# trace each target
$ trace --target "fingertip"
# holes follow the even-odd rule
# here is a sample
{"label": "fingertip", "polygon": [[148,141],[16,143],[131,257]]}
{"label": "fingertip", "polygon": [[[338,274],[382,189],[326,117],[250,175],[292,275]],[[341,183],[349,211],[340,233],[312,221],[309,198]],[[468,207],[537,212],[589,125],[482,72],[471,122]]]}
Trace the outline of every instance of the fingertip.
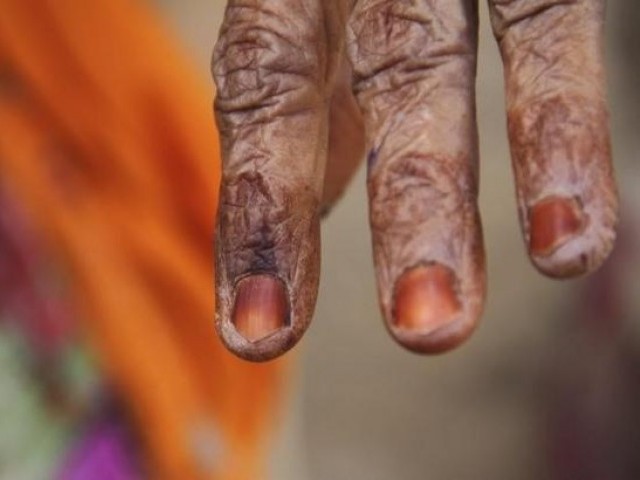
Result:
{"label": "fingertip", "polygon": [[397,343],[406,349],[414,353],[425,355],[431,355],[448,352],[458,347],[468,339],[476,328],[478,322],[478,318],[462,313],[434,330],[427,331],[404,329],[391,326],[391,335]]}
{"label": "fingertip", "polygon": [[552,254],[545,256],[537,256],[530,254],[530,258],[534,266],[539,272],[548,277],[558,279],[568,279],[591,273],[599,268],[608,257],[613,247],[615,236],[615,232],[611,232],[611,240],[602,243],[597,241],[591,241],[588,239],[580,236],[573,238]]}
{"label": "fingertip", "polygon": [[273,331],[264,336],[254,340],[250,340],[241,333],[229,322],[217,322],[218,336],[227,350],[237,357],[250,362],[259,363],[271,361],[282,357],[295,347],[301,339],[308,325],[308,321],[302,328],[294,324],[283,327]]}
{"label": "fingertip", "polygon": [[[269,209],[240,208],[223,206],[218,221],[215,245],[216,256],[215,267],[215,324],[218,335],[227,349],[240,358],[256,362],[268,361],[282,355],[295,346],[305,333],[313,316],[319,281],[320,241],[316,201],[306,205],[304,195],[299,195],[295,210],[287,198],[275,197],[272,208],[279,208],[278,217],[274,218]],[[243,216],[251,216],[253,222],[246,226]],[[292,212],[285,216],[280,211]]]}
{"label": "fingertip", "polygon": [[225,302],[221,301],[222,308],[219,307],[216,316],[216,328],[222,342],[230,352],[242,359],[252,362],[266,362],[281,356],[296,345],[304,332],[307,323],[292,319],[291,302],[287,286],[284,281],[274,275],[266,273],[259,273],[246,276],[237,281],[232,292],[230,308],[224,308]]}
{"label": "fingertip", "polygon": [[479,317],[479,311],[474,312],[469,310],[460,296],[459,282],[454,271],[448,267],[438,263],[416,266],[404,272],[396,282],[394,290],[392,316],[389,328],[394,339],[402,346],[415,353],[428,354],[440,353],[453,349],[469,337],[474,329]]}
{"label": "fingertip", "polygon": [[608,256],[613,246],[615,235],[615,230],[596,223],[588,213],[579,198],[553,195],[540,200],[528,210],[529,240],[529,252],[532,263],[542,273],[547,276],[560,279],[576,277],[597,269]]}
{"label": "fingertip", "polygon": [[528,214],[530,227],[529,242],[529,249],[534,257],[548,257],[561,247],[574,239],[584,230],[587,220],[579,201],[575,198],[556,196],[550,196],[541,200],[531,207]]}
{"label": "fingertip", "polygon": [[247,339],[238,332],[229,328],[227,325],[223,325],[219,330],[220,338],[227,349],[237,357],[250,362],[258,363],[267,362],[279,358],[295,346],[298,340],[294,332],[290,327],[282,328],[267,336],[255,341],[251,341]]}
{"label": "fingertip", "polygon": [[288,301],[283,282],[271,275],[259,274],[243,278],[237,285],[233,312],[232,317],[232,322],[238,333],[250,342],[255,343],[275,333],[289,324],[289,310]]}
{"label": "fingertip", "polygon": [[394,305],[392,322],[396,328],[416,331],[427,332],[435,330],[448,323],[460,313],[461,306],[456,289],[456,278],[451,268],[436,263],[428,265],[421,265],[404,272],[396,282],[394,290]]}

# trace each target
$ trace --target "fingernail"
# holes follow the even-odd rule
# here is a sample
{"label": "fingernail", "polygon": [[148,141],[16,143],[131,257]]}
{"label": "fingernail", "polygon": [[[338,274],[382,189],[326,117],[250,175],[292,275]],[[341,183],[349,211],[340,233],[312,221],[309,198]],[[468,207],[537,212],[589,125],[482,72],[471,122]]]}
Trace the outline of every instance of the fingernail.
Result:
{"label": "fingernail", "polygon": [[287,325],[289,312],[287,298],[284,285],[278,278],[265,274],[259,274],[244,278],[236,285],[236,294],[233,315],[233,323],[236,329],[243,337],[251,342],[259,341]]}
{"label": "fingernail", "polygon": [[431,264],[413,268],[405,272],[397,281],[395,286],[393,322],[396,326],[404,329],[426,333],[433,331],[451,322],[461,309],[461,305],[455,290],[455,275],[451,269],[439,264]]}
{"label": "fingernail", "polygon": [[584,214],[581,207],[576,199],[555,196],[545,198],[529,209],[530,240],[529,244],[530,252],[536,256],[548,256],[584,229]]}

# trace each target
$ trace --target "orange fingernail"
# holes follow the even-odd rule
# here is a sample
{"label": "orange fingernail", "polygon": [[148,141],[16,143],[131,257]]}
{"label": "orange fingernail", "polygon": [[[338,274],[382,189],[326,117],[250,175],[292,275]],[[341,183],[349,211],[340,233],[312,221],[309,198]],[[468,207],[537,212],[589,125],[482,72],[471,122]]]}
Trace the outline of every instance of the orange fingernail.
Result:
{"label": "orange fingernail", "polygon": [[432,264],[413,268],[405,272],[396,282],[394,300],[394,324],[398,327],[410,330],[425,332],[432,331],[450,322],[461,310],[461,305],[455,290],[455,275],[451,269],[439,264]]}
{"label": "orange fingernail", "polygon": [[263,274],[249,276],[241,280],[236,287],[236,295],[233,316],[233,322],[236,329],[245,339],[255,342],[277,331],[288,323],[288,302],[283,283],[278,279],[270,275]]}
{"label": "orange fingernail", "polygon": [[532,254],[536,256],[548,256],[570,239],[582,231],[584,227],[584,214],[577,200],[572,198],[554,196],[545,198],[529,209],[530,236],[529,247]]}

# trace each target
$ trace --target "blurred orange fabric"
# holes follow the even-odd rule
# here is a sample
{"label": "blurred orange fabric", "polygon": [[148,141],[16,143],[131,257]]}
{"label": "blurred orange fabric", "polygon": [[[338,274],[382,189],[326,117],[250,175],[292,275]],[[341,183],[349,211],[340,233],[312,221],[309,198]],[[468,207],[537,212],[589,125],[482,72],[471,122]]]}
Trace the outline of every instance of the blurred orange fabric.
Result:
{"label": "blurred orange fabric", "polygon": [[219,148],[211,108],[213,91],[194,71],[167,28],[144,4],[127,0],[0,0],[0,183],[22,201],[51,252],[65,267],[82,320],[81,328],[100,359],[100,365],[123,400],[147,451],[149,479],[263,479],[269,433],[274,425],[286,367],[282,361],[256,366],[236,359],[224,350],[214,333],[212,231],[220,172]]}

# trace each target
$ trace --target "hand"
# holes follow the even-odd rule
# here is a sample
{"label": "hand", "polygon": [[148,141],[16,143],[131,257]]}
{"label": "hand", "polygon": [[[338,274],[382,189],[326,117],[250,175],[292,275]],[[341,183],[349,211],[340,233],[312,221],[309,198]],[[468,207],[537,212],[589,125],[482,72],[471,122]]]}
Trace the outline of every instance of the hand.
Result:
{"label": "hand", "polygon": [[[217,87],[215,111],[222,144],[223,173],[216,233],[216,325],[222,339],[235,354],[253,361],[272,359],[289,349],[301,338],[312,316],[319,282],[319,218],[346,183],[366,148],[370,218],[380,305],[389,331],[398,342],[415,352],[439,352],[455,346],[471,334],[481,313],[485,294],[484,252],[478,209],[478,149],[474,87],[476,68],[478,13],[476,0],[229,0],[224,22],[214,54],[213,72]],[[491,22],[504,61],[509,132],[521,225],[531,260],[540,271],[552,277],[568,277],[594,270],[610,252],[615,235],[617,200],[612,172],[602,51],[604,0],[490,0]]]}

